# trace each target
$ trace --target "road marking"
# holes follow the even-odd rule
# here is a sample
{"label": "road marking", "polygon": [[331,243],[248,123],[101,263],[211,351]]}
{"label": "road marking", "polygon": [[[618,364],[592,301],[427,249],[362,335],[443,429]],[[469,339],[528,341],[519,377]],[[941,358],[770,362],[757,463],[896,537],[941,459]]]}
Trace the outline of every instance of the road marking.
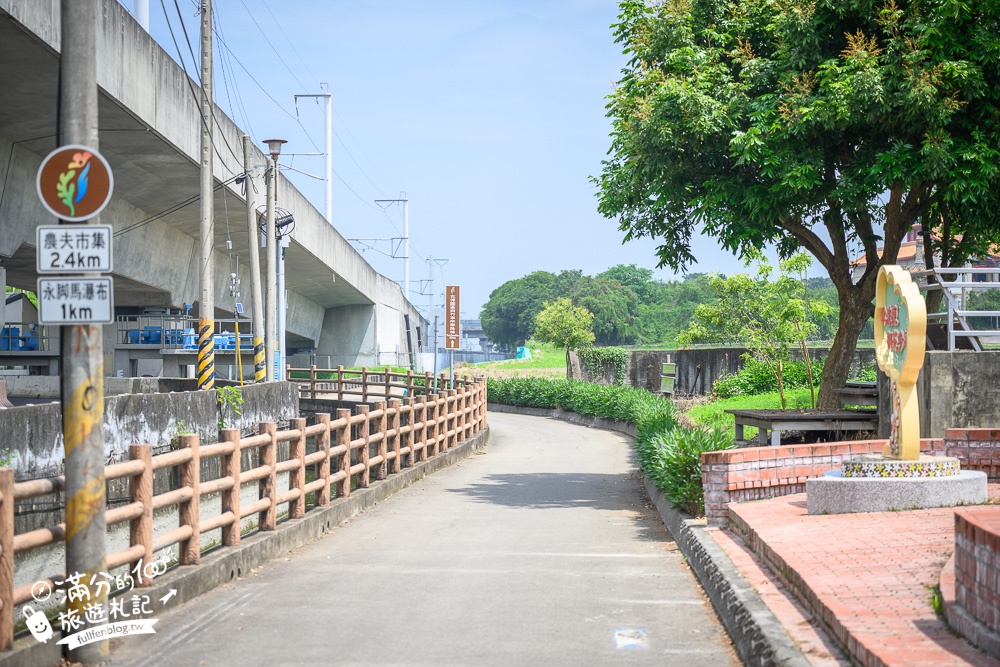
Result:
{"label": "road marking", "polygon": [[645,629],[633,628],[615,628],[614,635],[615,644],[617,649],[644,649],[648,648],[648,643],[647,632]]}

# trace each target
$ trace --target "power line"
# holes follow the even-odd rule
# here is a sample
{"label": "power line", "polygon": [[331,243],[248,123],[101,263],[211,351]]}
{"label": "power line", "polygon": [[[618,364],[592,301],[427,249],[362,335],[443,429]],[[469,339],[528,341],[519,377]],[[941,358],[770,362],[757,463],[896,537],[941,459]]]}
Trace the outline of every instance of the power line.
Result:
{"label": "power line", "polygon": [[285,68],[302,89],[307,88],[296,75],[270,40],[265,32],[261,27],[247,6],[244,0],[240,1],[252,21],[264,38],[264,39],[278,58]]}
{"label": "power line", "polygon": [[[112,236],[117,237],[140,228],[180,210],[192,204],[200,199],[200,195],[195,195],[164,210],[127,227],[115,230]],[[217,191],[240,178],[245,174],[237,174],[237,175],[219,183],[213,187],[213,191]]]}
{"label": "power line", "polygon": [[[189,74],[180,48],[176,38],[164,0],[160,0],[161,6],[170,34],[175,46],[182,69],[185,74],[185,79],[188,85],[190,91],[196,102],[200,102],[200,99],[193,87],[192,78]],[[219,158],[220,164],[231,174],[237,174],[226,163],[218,148],[213,136],[211,136],[211,143],[216,154]],[[222,134],[223,139],[230,152],[237,161],[239,160],[229,143],[224,134]],[[176,0],[173,0],[183,27],[183,18]],[[207,128],[207,121],[199,112],[199,117],[203,125]],[[214,117],[214,110],[215,106],[213,101],[212,106]],[[190,41],[188,45],[190,49]]]}
{"label": "power line", "polygon": [[321,84],[317,77],[311,71],[308,66],[295,47],[294,43],[290,39],[283,29],[280,23],[268,5],[267,0],[262,0],[262,4],[271,16],[273,21],[287,41],[292,50],[303,65],[306,70],[310,75],[315,80],[317,84]]}

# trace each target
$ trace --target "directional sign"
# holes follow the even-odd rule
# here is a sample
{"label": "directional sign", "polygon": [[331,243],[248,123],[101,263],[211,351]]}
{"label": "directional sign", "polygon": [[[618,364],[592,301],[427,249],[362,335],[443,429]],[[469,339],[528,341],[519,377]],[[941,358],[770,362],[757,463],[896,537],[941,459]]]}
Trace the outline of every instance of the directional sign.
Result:
{"label": "directional sign", "polygon": [[446,308],[445,327],[446,349],[460,349],[460,286],[446,286]]}
{"label": "directional sign", "polygon": [[42,225],[36,229],[37,272],[44,274],[59,273],[111,272],[113,255],[112,248],[112,227],[108,225]]}
{"label": "directional sign", "polygon": [[50,325],[95,324],[108,324],[113,322],[113,283],[111,277],[89,278],[38,278],[36,295],[39,302],[38,318],[40,323]]}
{"label": "directional sign", "polygon": [[57,218],[72,222],[83,222],[99,214],[109,202],[113,189],[113,174],[107,161],[95,150],[86,146],[73,144],[60,147],[50,153],[43,161],[36,178],[36,187],[39,198],[47,210]]}

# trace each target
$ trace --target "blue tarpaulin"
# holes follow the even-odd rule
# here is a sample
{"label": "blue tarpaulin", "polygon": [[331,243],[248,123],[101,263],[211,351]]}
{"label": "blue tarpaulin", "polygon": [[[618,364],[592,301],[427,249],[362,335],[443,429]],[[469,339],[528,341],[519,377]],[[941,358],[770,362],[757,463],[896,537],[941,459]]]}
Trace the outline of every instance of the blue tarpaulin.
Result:
{"label": "blue tarpaulin", "polygon": [[521,346],[517,347],[517,360],[532,359],[530,348]]}

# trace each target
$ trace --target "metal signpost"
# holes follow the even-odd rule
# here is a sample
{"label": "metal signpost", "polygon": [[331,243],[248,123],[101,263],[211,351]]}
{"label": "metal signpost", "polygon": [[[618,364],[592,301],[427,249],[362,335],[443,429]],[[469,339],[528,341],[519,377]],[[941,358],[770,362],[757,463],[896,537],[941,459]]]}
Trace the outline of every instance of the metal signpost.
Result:
{"label": "metal signpost", "polygon": [[460,286],[446,286],[446,309],[445,328],[446,348],[449,352],[450,388],[454,386],[454,350],[460,349],[461,328],[460,323]]}

